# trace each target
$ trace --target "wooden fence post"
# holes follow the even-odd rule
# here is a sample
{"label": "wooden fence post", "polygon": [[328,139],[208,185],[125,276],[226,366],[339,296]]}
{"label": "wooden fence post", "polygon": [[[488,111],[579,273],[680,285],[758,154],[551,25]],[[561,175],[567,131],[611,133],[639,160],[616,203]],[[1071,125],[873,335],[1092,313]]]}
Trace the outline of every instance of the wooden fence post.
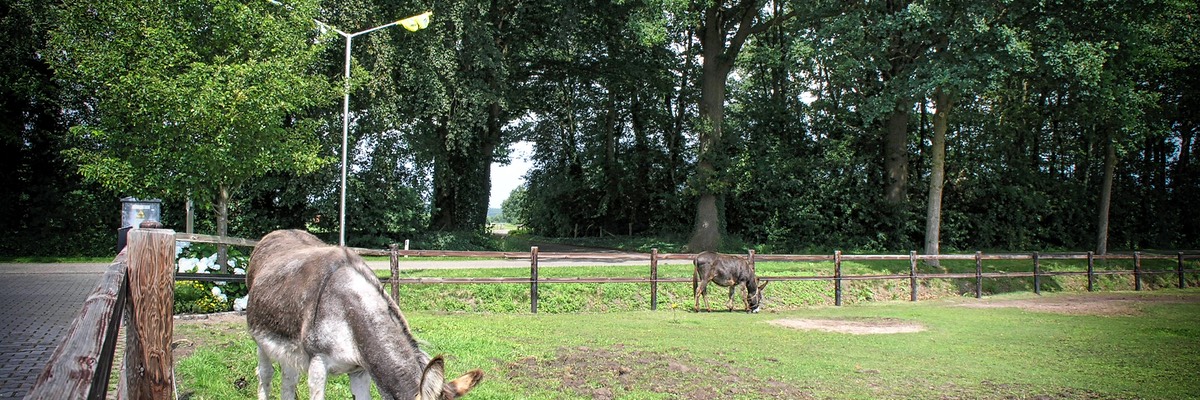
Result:
{"label": "wooden fence post", "polygon": [[653,248],[651,252],[650,270],[651,278],[651,310],[657,310],[658,296],[657,290],[658,286],[658,267],[657,263],[658,253],[658,248]]}
{"label": "wooden fence post", "polygon": [[842,306],[842,276],[841,269],[842,259],[841,261],[842,251],[836,250],[834,255],[835,269],[834,273],[835,289],[835,306]]}
{"label": "wooden fence post", "polygon": [[1087,264],[1088,286],[1088,291],[1093,293],[1094,289],[1095,278],[1094,269],[1094,252],[1088,250],[1087,257]]}
{"label": "wooden fence post", "polygon": [[1178,288],[1183,289],[1187,287],[1184,274],[1184,261],[1183,252],[1177,252],[1177,266]]}
{"label": "wooden fence post", "polygon": [[1135,251],[1133,254],[1134,260],[1134,270],[1135,286],[1135,290],[1140,291],[1142,290],[1141,269],[1141,265],[1140,252]]}
{"label": "wooden fence post", "polygon": [[[390,250],[391,292],[393,301],[399,302],[398,301],[399,264],[398,244],[392,243],[389,250]],[[406,241],[406,247],[407,245],[407,239]]]}
{"label": "wooden fence post", "polygon": [[975,297],[979,300],[982,296],[982,254],[980,250],[975,253],[976,275],[976,290]]}
{"label": "wooden fence post", "polygon": [[531,302],[531,313],[535,314],[537,313],[538,295],[538,253],[539,251],[537,246],[533,246],[531,249],[531,267],[530,278],[531,290],[530,294]]}
{"label": "wooden fence post", "polygon": [[1034,284],[1034,293],[1040,295],[1040,257],[1039,252],[1034,251],[1032,255],[1034,264],[1033,280]]}
{"label": "wooden fence post", "polygon": [[910,290],[911,292],[910,297],[910,301],[914,302],[917,301],[918,295],[917,283],[916,276],[917,262],[916,251],[910,251]]}
{"label": "wooden fence post", "polygon": [[124,376],[125,374],[128,399],[162,399],[174,397],[175,387],[173,368],[173,358],[170,346],[173,335],[173,311],[175,236],[173,231],[161,229],[134,229],[129,232],[129,292],[126,355]]}

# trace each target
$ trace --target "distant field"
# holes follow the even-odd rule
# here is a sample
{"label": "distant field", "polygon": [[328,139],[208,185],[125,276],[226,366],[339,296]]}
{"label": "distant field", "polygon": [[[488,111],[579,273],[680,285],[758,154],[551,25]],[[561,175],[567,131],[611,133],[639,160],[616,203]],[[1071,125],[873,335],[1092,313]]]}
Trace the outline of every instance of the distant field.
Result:
{"label": "distant field", "polygon": [[[468,399],[764,399],[959,398],[982,399],[1171,399],[1196,398],[1195,382],[1200,381],[1200,313],[1200,289],[1141,292],[1014,294],[983,299],[957,298],[917,302],[881,302],[843,307],[808,307],[755,314],[717,312],[696,314],[671,305],[658,311],[562,314],[406,312],[409,322],[429,353],[449,355],[446,372],[454,376],[481,367],[487,376]],[[245,332],[244,317],[228,315],[205,320],[177,321],[176,338],[188,340],[176,350],[180,397],[192,399],[249,399],[255,396],[255,346]],[[345,376],[331,380],[329,398],[349,397]]]}

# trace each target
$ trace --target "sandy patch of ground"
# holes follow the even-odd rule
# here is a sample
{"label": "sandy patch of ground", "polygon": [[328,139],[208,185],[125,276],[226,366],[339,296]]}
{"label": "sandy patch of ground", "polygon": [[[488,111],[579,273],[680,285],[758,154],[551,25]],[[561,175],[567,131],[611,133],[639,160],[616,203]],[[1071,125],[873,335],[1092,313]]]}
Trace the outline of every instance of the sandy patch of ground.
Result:
{"label": "sandy patch of ground", "polygon": [[924,331],[925,327],[919,324],[895,319],[881,318],[877,319],[863,319],[859,320],[851,319],[846,320],[840,319],[782,319],[767,321],[771,324],[782,327],[804,330],[817,330],[829,332],[853,334],[857,335],[872,334],[887,334],[912,333]]}
{"label": "sandy patch of ground", "polygon": [[1088,294],[1058,294],[1022,299],[983,299],[964,303],[960,306],[975,308],[1018,308],[1029,311],[1073,315],[1124,316],[1134,316],[1143,314],[1142,307],[1147,304],[1180,304],[1200,302],[1200,296],[1193,294],[1170,295],[1160,294],[1117,293],[1092,293]]}

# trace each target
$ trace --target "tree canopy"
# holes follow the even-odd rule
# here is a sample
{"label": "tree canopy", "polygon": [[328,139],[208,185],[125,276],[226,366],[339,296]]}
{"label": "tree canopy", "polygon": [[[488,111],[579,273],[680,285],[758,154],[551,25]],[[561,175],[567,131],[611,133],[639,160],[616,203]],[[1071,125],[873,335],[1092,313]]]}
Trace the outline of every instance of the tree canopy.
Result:
{"label": "tree canopy", "polygon": [[310,173],[325,163],[315,139],[317,122],[306,113],[335,98],[330,81],[311,68],[321,50],[312,20],[317,3],[299,3],[285,11],[266,3],[247,3],[239,1],[94,1],[67,2],[56,6],[56,22],[50,34],[46,53],[58,79],[76,91],[88,116],[71,128],[74,147],[66,153],[77,162],[82,176],[113,190],[137,196],[214,199],[221,219],[231,190],[270,172]]}
{"label": "tree canopy", "polygon": [[[17,40],[5,79],[33,84],[9,85],[4,110],[22,121],[7,131],[6,151],[28,160],[39,154],[65,154],[55,176],[81,174],[104,187],[71,188],[94,196],[105,191],[142,196],[220,198],[221,189],[241,188],[229,211],[234,231],[251,237],[280,226],[335,230],[337,165],[325,160],[341,151],[337,100],[344,53],[338,40],[322,40],[314,18],[351,32],[431,9],[430,27],[417,33],[385,29],[355,40],[350,115],[349,243],[375,246],[437,231],[481,232],[486,225],[490,163],[506,161],[511,142],[533,142],[532,167],[513,205],[528,231],[545,236],[666,235],[689,238],[692,249],[756,247],[768,251],[848,249],[948,251],[974,249],[1194,248],[1200,241],[1200,170],[1196,158],[1199,35],[1196,0],[1065,0],[695,1],[690,0],[393,2],[376,0],[309,1],[165,0],[144,1],[64,2],[49,9],[18,1],[31,27],[5,20]],[[66,185],[14,179],[23,194]],[[25,162],[21,177],[36,170]]]}

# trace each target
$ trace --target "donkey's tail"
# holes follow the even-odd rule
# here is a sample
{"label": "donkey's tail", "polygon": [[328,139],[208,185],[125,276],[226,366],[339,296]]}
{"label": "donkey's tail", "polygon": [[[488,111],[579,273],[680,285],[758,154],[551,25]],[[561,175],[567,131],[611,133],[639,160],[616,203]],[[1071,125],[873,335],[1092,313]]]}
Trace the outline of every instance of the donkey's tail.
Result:
{"label": "donkey's tail", "polygon": [[697,261],[694,261],[693,276],[692,278],[693,296],[696,296],[696,292],[698,288],[698,273],[699,265]]}
{"label": "donkey's tail", "polygon": [[[693,311],[698,312],[699,308],[699,303],[698,282],[699,280],[698,275],[700,264],[699,260],[694,260],[693,262],[694,264],[692,282],[693,294]],[[706,300],[706,306],[707,304],[707,298]]]}

